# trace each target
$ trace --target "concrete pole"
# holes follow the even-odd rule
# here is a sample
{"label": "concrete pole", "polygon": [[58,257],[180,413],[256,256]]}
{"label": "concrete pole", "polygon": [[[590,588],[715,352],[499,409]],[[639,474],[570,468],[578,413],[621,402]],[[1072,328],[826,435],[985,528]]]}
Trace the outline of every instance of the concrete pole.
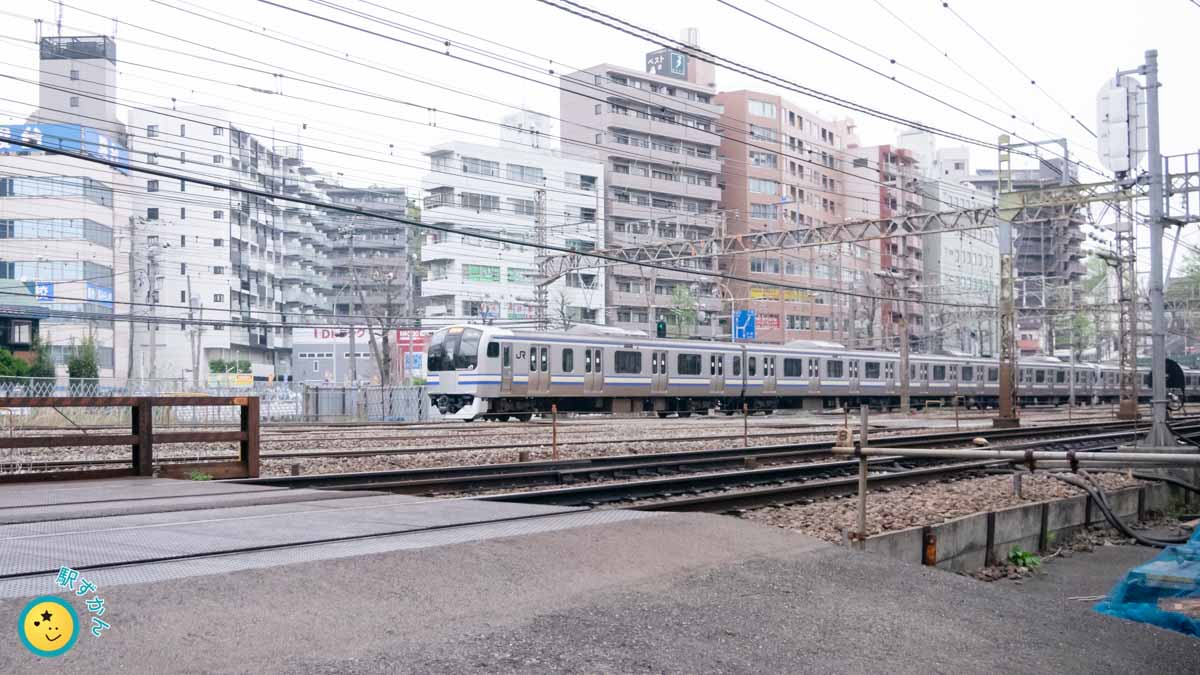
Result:
{"label": "concrete pole", "polygon": [[[866,520],[868,484],[868,461],[865,455],[859,458],[858,489],[859,493],[858,510],[857,546],[864,549],[867,535]],[[860,447],[866,448],[868,443],[868,428],[869,406],[863,404],[860,408],[860,429],[859,433]]]}
{"label": "concrete pole", "polygon": [[[1016,317],[1014,298],[1014,268],[1011,215],[1002,214],[998,219],[997,243],[1000,257],[999,350],[999,415],[992,420],[995,427],[1012,427],[1020,425],[1017,415],[1016,367],[1017,351],[1015,347]],[[1001,208],[1005,206],[1005,196],[1012,193],[1011,178],[1011,158],[1008,146],[1011,137],[1002,134],[999,138],[1000,170],[998,189],[1000,194]]]}
{"label": "concrete pole", "polygon": [[1149,294],[1152,316],[1152,429],[1146,441],[1149,446],[1162,447],[1170,445],[1166,421],[1167,413],[1165,359],[1165,318],[1163,284],[1163,239],[1164,229],[1163,170],[1160,146],[1157,50],[1147,50],[1145,64],[1142,69],[1146,79],[1148,130],[1149,213],[1150,221],[1150,249],[1151,265]]}
{"label": "concrete pole", "polygon": [[158,297],[158,245],[149,246],[148,261],[149,295],[151,320],[148,326],[148,331],[150,339],[149,360],[149,375],[152,381],[157,378],[156,362],[157,346],[157,334],[158,328],[156,320]]}
{"label": "concrete pole", "polygon": [[349,310],[349,326],[350,374],[351,384],[355,385],[358,381],[356,343],[356,328],[354,318],[357,289],[355,263],[354,232],[351,225],[349,233],[349,262],[351,277],[351,294]]}
{"label": "concrete pole", "polygon": [[910,411],[910,377],[908,316],[902,313],[900,323],[900,404],[901,412],[907,415]]}

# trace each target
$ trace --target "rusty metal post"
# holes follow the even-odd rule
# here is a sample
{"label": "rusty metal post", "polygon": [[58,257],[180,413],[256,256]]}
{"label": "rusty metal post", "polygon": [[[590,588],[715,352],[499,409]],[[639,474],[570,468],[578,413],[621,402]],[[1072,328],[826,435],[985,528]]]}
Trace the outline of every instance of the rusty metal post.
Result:
{"label": "rusty metal post", "polygon": [[[857,544],[860,549],[865,549],[865,543],[867,535],[866,519],[868,483],[868,464],[866,455],[860,455],[859,460],[858,490],[859,492],[858,513]],[[860,410],[860,420],[859,441],[855,444],[856,448],[866,447],[868,442],[868,421],[869,409],[868,405],[861,405]]]}
{"label": "rusty metal post", "polygon": [[552,416],[552,457],[556,462],[559,458],[559,455],[557,441],[557,404],[552,404],[551,408]]}
{"label": "rusty metal post", "polygon": [[993,421],[993,427],[1015,427],[1020,425],[1017,407],[1017,369],[1015,289],[1015,275],[1012,236],[1012,221],[1021,211],[1020,196],[1013,191],[1009,134],[999,136],[999,156],[998,189],[1000,209],[997,220],[997,241],[1000,258],[999,303],[999,414]]}
{"label": "rusty metal post", "polygon": [[922,564],[926,566],[936,566],[937,562],[937,537],[930,526],[925,526],[922,531]]}
{"label": "rusty metal post", "polygon": [[241,431],[244,436],[240,443],[240,459],[247,477],[255,478],[260,476],[260,459],[259,455],[260,443],[260,399],[256,397],[246,397],[241,403]]}
{"label": "rusty metal post", "polygon": [[748,404],[744,402],[742,408],[743,406],[743,446],[749,448],[748,437]]}
{"label": "rusty metal post", "polygon": [[132,433],[137,439],[132,449],[133,466],[135,475],[148,477],[153,475],[153,407],[150,397],[139,397],[132,409],[131,419]]}
{"label": "rusty metal post", "polygon": [[959,408],[960,406],[961,396],[954,396],[954,404],[955,426],[956,431],[960,430]]}

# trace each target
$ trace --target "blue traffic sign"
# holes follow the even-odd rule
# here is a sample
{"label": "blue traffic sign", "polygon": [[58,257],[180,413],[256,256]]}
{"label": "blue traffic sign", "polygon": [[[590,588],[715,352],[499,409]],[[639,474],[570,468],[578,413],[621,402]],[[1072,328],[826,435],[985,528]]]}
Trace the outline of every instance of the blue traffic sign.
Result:
{"label": "blue traffic sign", "polygon": [[753,310],[738,310],[735,315],[733,330],[733,337],[735,340],[742,339],[755,339],[756,335],[756,312]]}
{"label": "blue traffic sign", "polygon": [[55,302],[55,284],[48,282],[35,282],[35,295],[38,303],[51,303]]}

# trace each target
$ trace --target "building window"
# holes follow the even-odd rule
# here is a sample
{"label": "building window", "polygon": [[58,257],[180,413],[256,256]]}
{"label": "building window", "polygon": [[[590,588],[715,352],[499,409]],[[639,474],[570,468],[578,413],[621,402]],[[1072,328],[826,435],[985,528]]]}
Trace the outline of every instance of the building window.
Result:
{"label": "building window", "polygon": [[213,295],[213,303],[224,303],[225,299],[224,294],[217,293]]}
{"label": "building window", "polygon": [[146,211],[146,220],[159,220],[159,209],[156,207],[149,207]]}
{"label": "building window", "polygon": [[150,138],[157,137],[159,133],[158,125],[147,125],[146,130],[147,134],[146,135]]}
{"label": "building window", "polygon": [[215,275],[224,275],[224,266],[212,266],[212,273]]}
{"label": "building window", "polygon": [[80,71],[76,69],[71,69],[69,75],[70,80],[74,81],[78,81],[80,78]]}
{"label": "building window", "polygon": [[519,199],[511,198],[508,200],[512,206],[512,210],[514,214],[531,216],[536,215],[536,204],[534,200]]}
{"label": "building window", "polygon": [[751,204],[751,217],[758,219],[769,219],[773,220],[778,218],[778,212],[777,205],[773,204]]}
{"label": "building window", "polygon": [[186,207],[180,207],[180,213],[179,217],[182,221],[182,219],[186,219]]}
{"label": "building window", "polygon": [[748,183],[750,192],[760,194],[775,195],[779,193],[780,184],[778,182],[754,178],[749,178]]}
{"label": "building window", "polygon": [[187,273],[187,264],[181,262],[180,265],[180,275],[186,275]]}
{"label": "building window", "polygon": [[146,186],[146,192],[155,192],[159,191],[159,180],[148,180]]}
{"label": "building window", "polygon": [[777,168],[778,162],[777,155],[768,152],[752,151],[749,153],[752,164],[757,167],[772,168]]}
{"label": "building window", "polygon": [[185,137],[186,135],[186,128],[184,124],[181,124],[180,127],[179,132],[179,136],[181,137]]}
{"label": "building window", "polygon": [[594,141],[594,143],[598,145],[602,143],[602,140],[603,134],[599,133],[595,134]]}
{"label": "building window", "polygon": [[499,197],[495,195],[488,195],[475,193],[461,192],[459,196],[460,207],[474,209],[482,211],[500,211]]}
{"label": "building window", "polygon": [[149,164],[154,165],[158,164],[158,153],[147,153],[146,158],[146,163]]}
{"label": "building window", "polygon": [[69,106],[73,108],[79,107],[79,97],[75,96],[69,97]]}
{"label": "building window", "polygon": [[224,218],[224,210],[213,210],[213,219],[220,220]]}
{"label": "building window", "polygon": [[748,101],[750,114],[774,119],[777,113],[777,109],[775,104],[771,102],[758,101],[752,99]]}
{"label": "building window", "polygon": [[501,279],[501,268],[497,266],[474,265],[464,264],[462,270],[464,281],[483,282],[499,282]]}
{"label": "building window", "polygon": [[775,142],[779,140],[778,132],[772,129],[755,125],[750,125],[750,134],[752,138],[759,140],[763,140]]}
{"label": "building window", "polygon": [[212,131],[212,135],[215,136],[223,136],[224,129],[220,127],[213,127]]}
{"label": "building window", "polygon": [[218,154],[219,155],[213,155],[213,163],[216,164],[221,164],[225,161],[223,156]]}
{"label": "building window", "polygon": [[224,245],[224,239],[222,238],[215,238],[217,239],[213,239],[213,246],[216,247],[223,247]]}
{"label": "building window", "polygon": [[462,157],[462,169],[463,173],[493,176],[499,176],[499,162],[491,161],[476,158],[466,157]]}
{"label": "building window", "polygon": [[185,164],[187,160],[186,159],[186,153],[182,151],[181,150],[179,160],[181,164]]}
{"label": "building window", "polygon": [[507,179],[528,183],[540,184],[544,183],[544,175],[543,170],[539,167],[535,167],[512,164],[506,165],[506,175]]}

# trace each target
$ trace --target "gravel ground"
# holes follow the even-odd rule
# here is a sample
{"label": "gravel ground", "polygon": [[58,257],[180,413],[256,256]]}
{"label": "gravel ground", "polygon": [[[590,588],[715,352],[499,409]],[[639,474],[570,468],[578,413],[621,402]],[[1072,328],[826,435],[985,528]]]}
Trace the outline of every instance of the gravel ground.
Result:
{"label": "gravel ground", "polygon": [[[325,426],[268,428],[263,431],[262,452],[338,451],[448,446],[545,443],[529,449],[531,460],[551,459],[549,423],[469,423],[449,422],[389,427],[343,428]],[[560,445],[560,458],[572,458],[657,452],[717,449],[739,444],[743,423],[739,417],[716,416],[687,418],[569,418],[559,421],[559,440],[565,442],[585,440],[594,442],[577,445]],[[303,474],[314,474],[515,462],[518,448],[342,458],[263,459],[262,475],[289,475],[294,464],[300,464]],[[769,445],[827,440],[843,419],[841,414],[799,412],[750,418],[751,445]],[[12,472],[14,467],[31,461],[105,459],[129,459],[127,448],[114,446],[85,447],[0,451],[0,472]],[[954,429],[953,413],[941,411],[904,416],[897,413],[872,415],[871,422],[876,434],[883,430],[914,433]],[[156,457],[201,460],[211,456],[236,454],[236,445],[229,443],[185,443],[156,446]],[[974,411],[975,418],[961,420],[962,428],[990,427],[990,417]],[[1040,410],[1024,417],[1026,425],[1062,420]],[[157,428],[178,431],[195,428],[177,424]],[[702,440],[698,436],[723,435],[736,438]],[[87,431],[92,435],[123,433],[117,430]],[[696,438],[692,440],[663,443],[664,438]],[[17,435],[46,432],[23,432],[18,428]]]}
{"label": "gravel ground", "polygon": [[[867,523],[868,535],[920,526],[932,525],[970,514],[991,511],[1021,504],[1068,497],[1084,494],[1081,490],[1044,475],[1025,475],[1022,480],[1022,493],[1020,497],[1013,494],[1013,479],[1008,476],[994,476],[871,490],[868,496]],[[742,517],[837,543],[842,542],[842,531],[857,529],[858,500],[855,496],[746,511]],[[1140,484],[1137,480],[1116,474],[1092,474],[1108,490]]]}

